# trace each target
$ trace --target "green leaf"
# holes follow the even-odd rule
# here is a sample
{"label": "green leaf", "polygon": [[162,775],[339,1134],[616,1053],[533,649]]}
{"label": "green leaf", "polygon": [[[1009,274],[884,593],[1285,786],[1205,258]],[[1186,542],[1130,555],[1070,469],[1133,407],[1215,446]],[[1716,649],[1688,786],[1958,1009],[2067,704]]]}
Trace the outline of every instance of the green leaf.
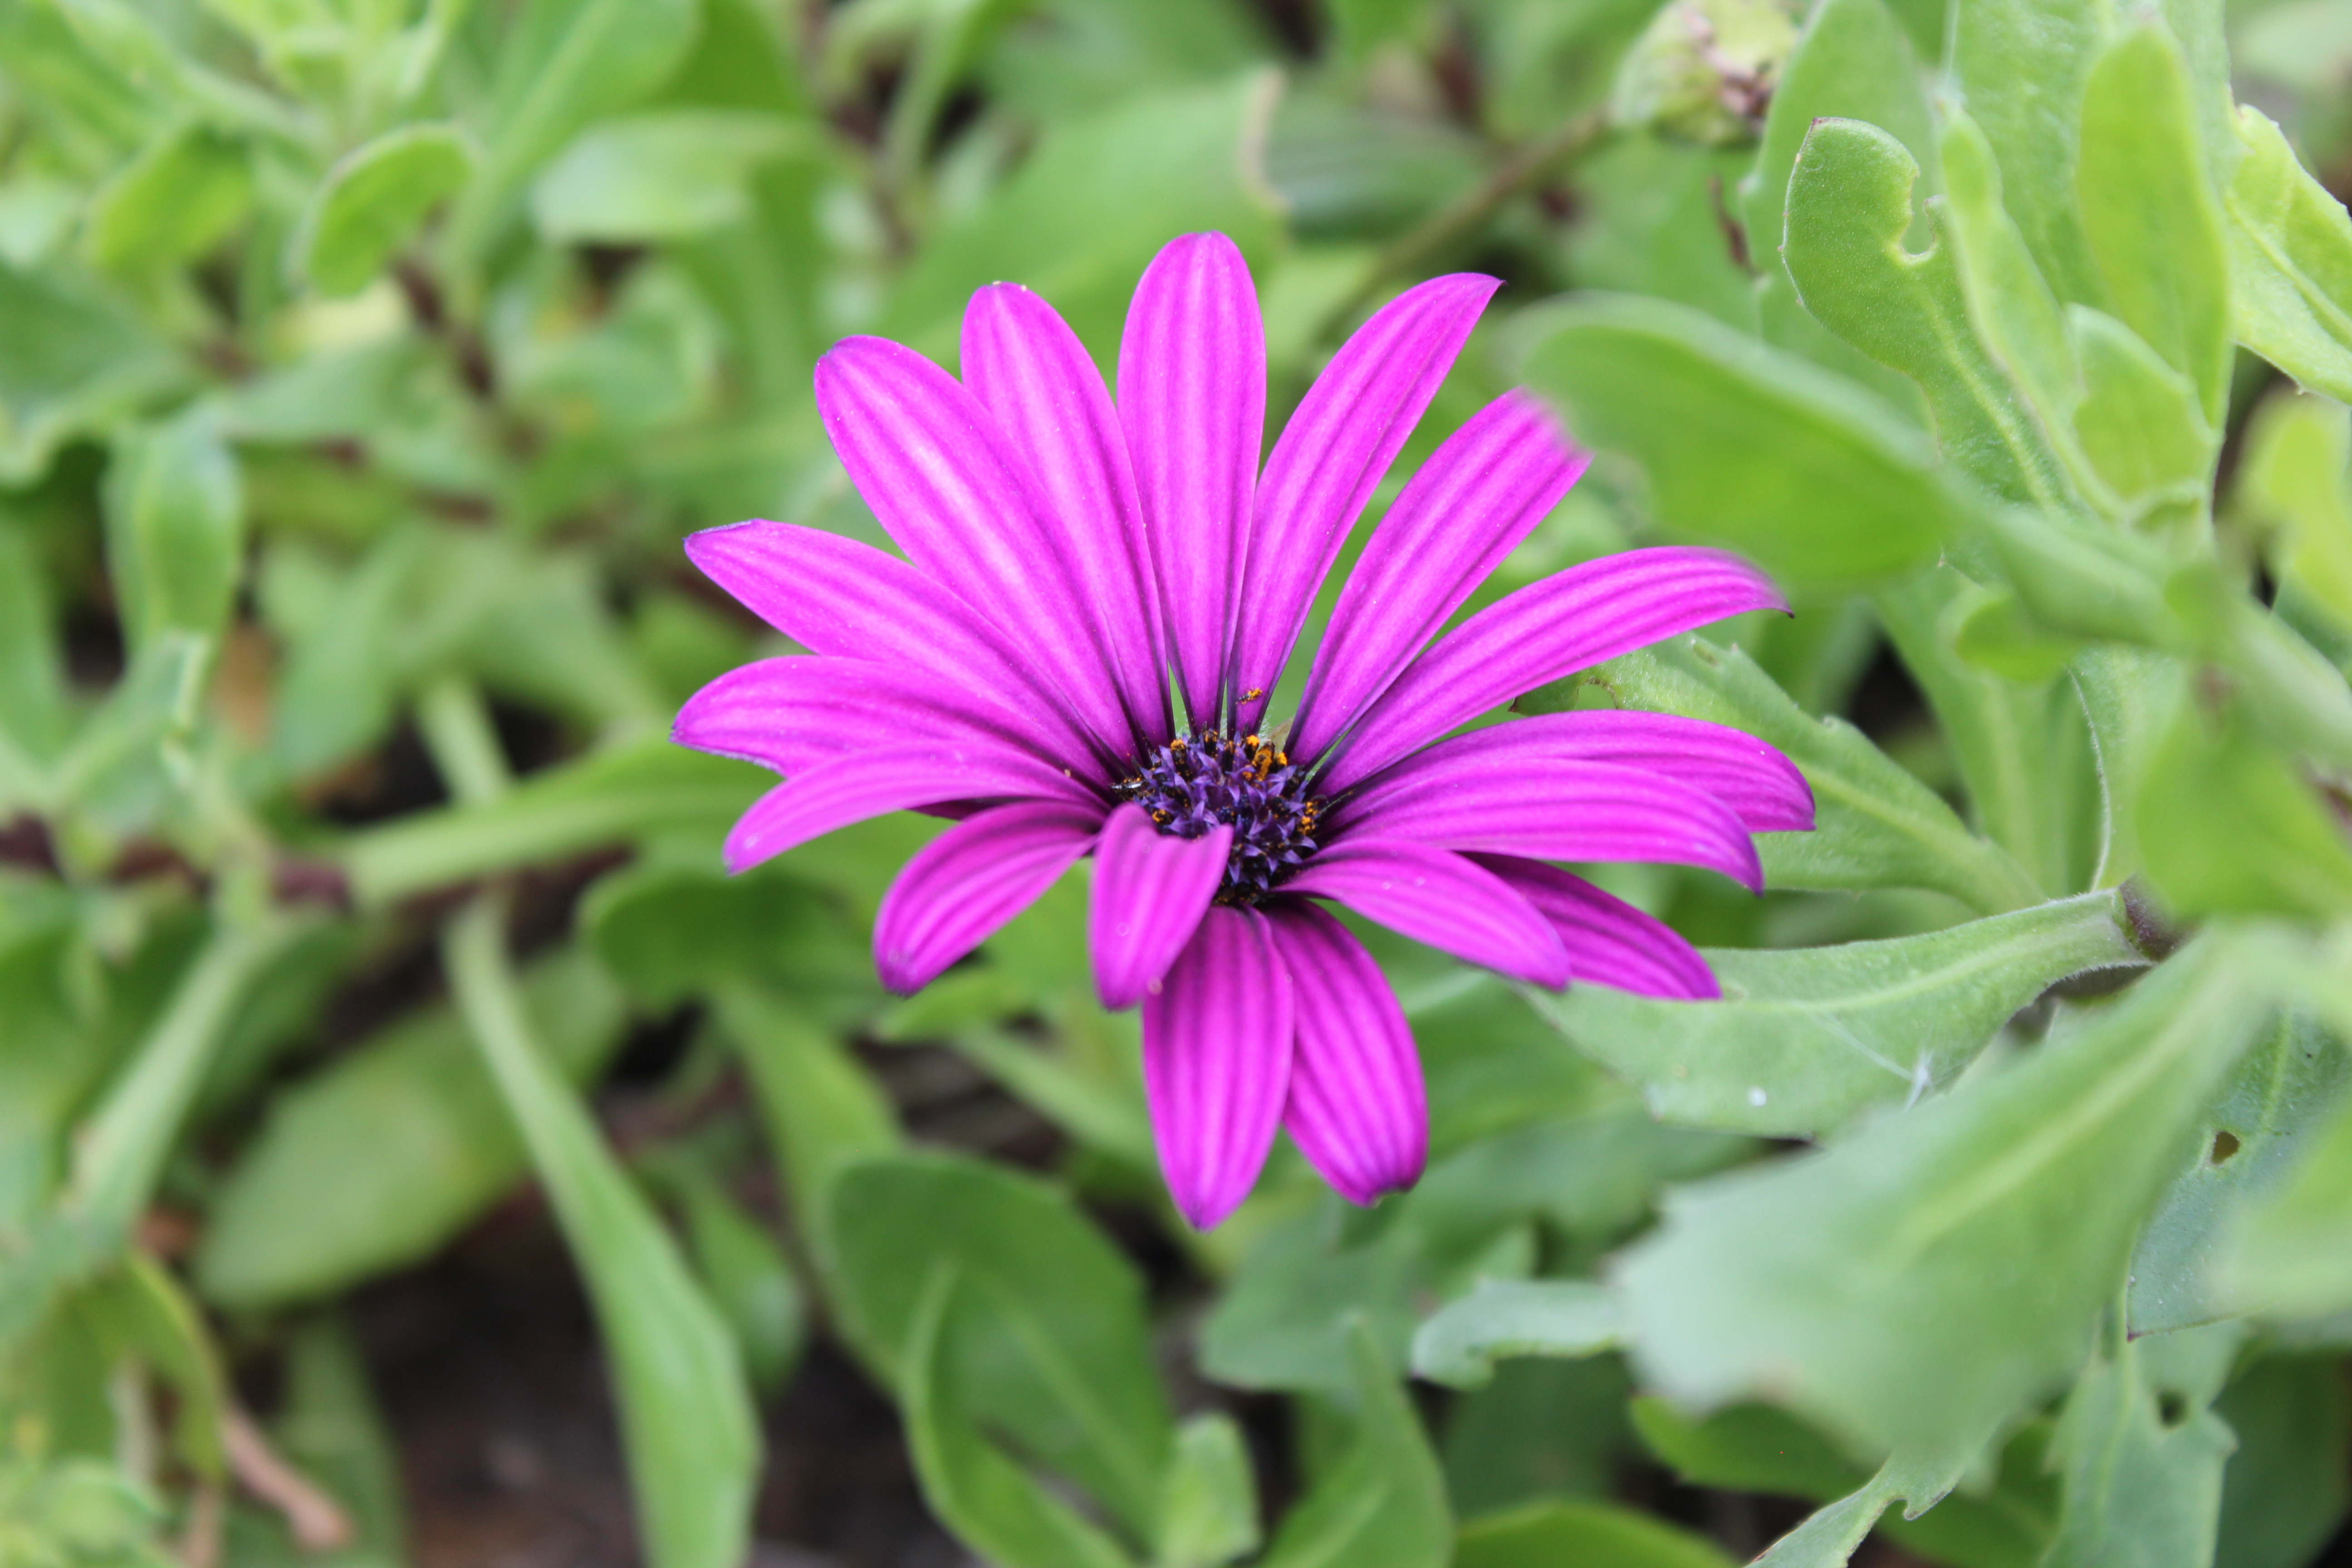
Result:
{"label": "green leaf", "polygon": [[798,1363],[809,1333],[808,1311],[800,1283],[780,1246],[762,1226],[731,1196],[715,1174],[690,1161],[680,1161],[664,1173],[664,1184],[677,1201],[696,1265],[715,1303],[732,1329],[752,1385],[765,1394],[780,1393]]}
{"label": "green leaf", "polygon": [[534,221],[542,237],[556,243],[643,243],[680,238],[743,223],[753,212],[751,179],[761,165],[789,155],[808,156],[822,150],[807,126],[770,114],[723,108],[649,111],[599,122],[576,138],[537,179],[530,196]]}
{"label": "green leaf", "polygon": [[280,1451],[326,1489],[347,1511],[355,1527],[354,1552],[394,1563],[407,1561],[406,1531],[398,1451],[370,1384],[370,1370],[357,1340],[341,1316],[320,1315],[302,1322],[289,1334],[283,1355],[284,1400],[272,1426]]}
{"label": "green leaf", "polygon": [[[1644,1397],[1634,1400],[1631,1415],[1644,1443],[1688,1484],[1790,1496],[1826,1504],[1868,1487],[1872,1478],[1824,1437],[1783,1411],[1763,1405],[1738,1405],[1695,1421],[1661,1399]],[[1957,1490],[1914,1517],[1880,1520],[1879,1531],[1919,1556],[1957,1568],[2035,1568],[2056,1524],[2057,1488],[2042,1463],[2047,1423],[2026,1426],[2005,1448],[1993,1489],[1982,1496]]]}
{"label": "green leaf", "polygon": [[1476,1387],[1492,1379],[1495,1360],[1517,1356],[1583,1357],[1613,1348],[1623,1342],[1621,1303],[1604,1286],[1583,1280],[1483,1280],[1472,1293],[1450,1303],[1422,1325],[1414,1338],[1411,1358],[1415,1375],[1458,1387]]}
{"label": "green leaf", "polygon": [[374,279],[435,207],[457,194],[470,178],[479,158],[474,142],[457,126],[443,121],[404,125],[355,149],[336,163],[307,204],[289,249],[289,270],[328,299],[355,294]]}
{"label": "green leaf", "polygon": [[1011,1568],[1131,1568],[1134,1560],[1109,1536],[1043,1485],[987,1437],[952,1358],[953,1321],[961,1282],[957,1265],[945,1259],[935,1264],[927,1287],[915,1301],[906,1342],[895,1358],[900,1368],[900,1398],[915,1467],[929,1508],[967,1544]]}
{"label": "green leaf", "polygon": [[896,281],[880,331],[942,358],[952,353],[960,314],[973,290],[996,279],[1022,281],[1052,301],[1103,363],[1113,355],[1129,294],[1151,257],[1173,232],[1222,229],[1252,256],[1270,250],[1277,232],[1278,202],[1259,166],[1265,126],[1279,89],[1278,78],[1255,70],[1223,84],[1148,92],[1098,113],[1053,125],[1020,168],[987,204],[940,227]]}
{"label": "green leaf", "polygon": [[160,271],[199,258],[219,244],[244,218],[253,201],[254,184],[246,153],[238,143],[207,126],[190,124],[166,134],[147,148],[95,195],[86,223],[86,242],[91,260],[101,268],[121,273]]}
{"label": "green leaf", "polygon": [[2255,108],[2240,106],[2234,125],[2243,151],[2224,193],[2231,270],[2232,326],[2238,340],[2306,386],[2341,401],[2352,400],[2352,214],[2303,168],[2278,126]]}
{"label": "green leaf", "polygon": [[2043,0],[1972,0],[1953,6],[1948,57],[1959,93],[1998,161],[2010,214],[2013,216],[2042,276],[2061,300],[2098,304],[2102,290],[2084,235],[2074,184],[2084,78],[2114,23],[2110,0],[2053,5]]}
{"label": "green leaf", "polygon": [[1806,1137],[1835,1130],[1873,1107],[1908,1102],[1952,1080],[2009,1017],[2053,984],[2080,972],[2145,963],[2126,934],[2120,901],[2114,894],[2089,894],[1922,935],[1789,951],[1708,950],[1706,956],[1725,991],[1723,1001],[1668,1002],[1589,984],[1534,1003],[1575,1046],[1640,1087],[1654,1113],[1669,1121],[1763,1134]]}
{"label": "green leaf", "polygon": [[[258,1131],[247,1141],[211,1203],[194,1273],[208,1300],[247,1310],[322,1298],[435,1254],[524,1177],[529,1156],[456,1015],[438,1008],[391,1025],[319,1073],[275,1096]],[[623,999],[601,967],[574,947],[534,965],[523,980],[523,1002],[549,1052],[569,1080],[586,1081],[618,1046],[625,1021]]]}
{"label": "green leaf", "polygon": [[1658,519],[1669,527],[1728,542],[1792,585],[1846,586],[1886,576],[1932,559],[1941,539],[1958,529],[1967,508],[1941,478],[1919,433],[1851,383],[1685,308],[1634,298],[1596,297],[1529,313],[1522,322],[1528,384],[1559,405],[1571,428],[1599,447],[1632,454],[1646,470]]}
{"label": "green leaf", "polygon": [[2252,522],[2273,531],[2266,553],[2280,582],[2281,603],[2298,602],[2315,606],[2341,630],[2352,631],[2352,491],[2347,491],[2347,466],[2352,466],[2352,414],[2340,404],[2310,395],[2276,395],[2262,403],[2251,420],[2231,494],[2234,509]]}
{"label": "green leaf", "polygon": [[384,905],[431,889],[593,848],[657,828],[723,827],[756,797],[760,785],[742,763],[683,750],[658,737],[629,742],[528,777],[496,802],[420,813],[353,835],[341,852],[355,898],[364,905]]}
{"label": "green leaf", "polygon": [[186,373],[180,358],[117,300],[81,274],[64,270],[19,270],[0,264],[0,483],[20,485],[42,477],[58,446],[78,435],[105,429],[182,380]]}
{"label": "green leaf", "polygon": [[0,762],[0,809],[8,804],[11,773],[55,754],[64,741],[68,722],[65,673],[58,648],[57,616],[50,584],[26,532],[0,519],[0,747],[22,758],[14,767]]}
{"label": "green leaf", "polygon": [[1732,1568],[1733,1559],[1706,1538],[1625,1506],[1596,1501],[1551,1501],[1475,1521],[1463,1529],[1453,1560],[1454,1568],[1553,1568],[1572,1562],[1581,1568]]}
{"label": "green leaf", "polygon": [[1915,1510],[1930,1507],[1950,1489],[1955,1467],[1944,1458],[1912,1459],[1897,1454],[1857,1490],[1817,1510],[1754,1561],[1753,1568],[1832,1568],[1846,1563],[1891,1504],[1899,1500],[1908,1502]]}
{"label": "green leaf", "polygon": [[215,636],[226,620],[243,565],[245,511],[236,462],[212,413],[196,407],[162,425],[127,427],[117,436],[103,492],[109,563],[131,645],[140,648],[170,629]]}
{"label": "green leaf", "polygon": [[2293,1014],[2283,1016],[2264,1044],[2244,1058],[2210,1114],[2208,1130],[2147,1224],[2134,1256],[2128,1299],[2128,1326],[2134,1337],[2181,1329],[2231,1316],[2235,1310],[2216,1273],[2219,1250],[2232,1218],[2246,1204],[2279,1188],[2293,1165],[2311,1147],[2343,1098],[2352,1066],[2342,1045],[2308,1017]]}
{"label": "green leaf", "polygon": [[1369,1328],[1359,1321],[1348,1336],[1357,1401],[1353,1440],[1278,1529],[1260,1568],[1444,1568],[1451,1557],[1454,1531],[1439,1466],[1427,1443],[1417,1415]]}
{"label": "green leaf", "polygon": [[499,50],[490,87],[490,114],[484,139],[486,161],[452,219],[451,247],[462,258],[478,255],[509,196],[586,124],[646,97],[675,70],[696,39],[700,7],[696,0],[528,0]]}
{"label": "green leaf", "polygon": [[954,1271],[958,1306],[945,1327],[946,1354],[971,1417],[1009,1434],[1033,1460],[1079,1483],[1139,1541],[1151,1538],[1173,1427],[1150,1355],[1140,1282],[1129,1263],[1058,1194],[1033,1178],[965,1157],[913,1154],[874,1158],[848,1167],[832,1183],[830,1232],[838,1261],[834,1303],[846,1328],[909,1396],[924,1371],[900,1359],[940,1271]]}
{"label": "green leaf", "polygon": [[1246,1444],[1239,1426],[1223,1412],[1210,1411],[1188,1418],[1177,1430],[1174,1450],[1162,1481],[1155,1562],[1159,1568],[1217,1568],[1255,1550],[1261,1540],[1256,1487]]}
{"label": "green leaf", "polygon": [[2145,523],[2168,512],[2201,519],[2208,503],[2219,432],[2200,414],[2197,389],[2126,324],[2089,307],[2073,306],[2067,319],[2083,374],[2084,395],[2073,412],[2074,433],[2084,462],[2116,500],[2110,514],[2128,523]]}
{"label": "green leaf", "polygon": [[2164,731],[2170,722],[2189,674],[2179,661],[2146,649],[2105,643],[2082,650],[2069,669],[2091,733],[2097,763],[2104,820],[2100,857],[2088,879],[2094,888],[2118,887],[2144,866],[2137,803]]}
{"label": "green leaf", "polygon": [[1913,47],[1882,0],[1825,0],[1812,7],[1798,44],[1773,90],[1755,164],[1739,184],[1741,216],[1752,264],[1759,270],[1753,286],[1757,322],[1765,340],[1867,385],[1915,419],[1924,414],[1914,384],[1843,341],[1803,309],[1781,257],[1788,184],[1801,145],[1813,121],[1826,116],[1851,118],[1887,129],[1926,163],[1934,156],[1923,77]]}
{"label": "green leaf", "polygon": [[1942,618],[1958,658],[2019,685],[2042,686],[2058,677],[2083,650],[2078,641],[2049,631],[2032,619],[2012,590],[1970,584],[1948,603]]}
{"label": "green leaf", "polygon": [[[1726,649],[1696,636],[1664,642],[1609,662],[1566,689],[1579,706],[1613,705],[1675,713],[1729,725],[1771,743],[1798,764],[1815,795],[1816,828],[1811,834],[1762,834],[1758,842],[1769,886],[1840,891],[1906,886],[1945,892],[1979,913],[1996,913],[2038,902],[2040,892],[2023,869],[2000,847],[1971,834],[1939,796],[1842,718],[1807,715],[1738,647]],[[1528,711],[1557,711],[1568,703],[1562,687],[1521,700]]]}
{"label": "green leaf", "polygon": [[1664,1224],[1621,1265],[1637,1363],[1663,1393],[1704,1406],[1769,1391],[1862,1451],[1908,1453],[1962,1463],[2005,1421],[2080,1364],[2099,1311],[2119,1281],[2135,1236],[2174,1169],[2207,1100],[2257,1022],[2243,942],[2208,935],[2137,984],[2125,1000],[2024,1060],[1960,1091],[1874,1123],[1822,1154],[1742,1173],[1670,1196]]}
{"label": "green leaf", "polygon": [[[2170,910],[2188,919],[2213,913],[2280,913],[2321,921],[2352,910],[2352,835],[2293,759],[2255,730],[2244,703],[2231,703],[2218,714],[2184,697],[2151,760],[2137,805],[2147,877]],[[2217,821],[2234,825],[2226,837],[2210,831]]]}
{"label": "green leaf", "polygon": [[2063,1505],[2057,1534],[2042,1562],[2052,1568],[2104,1568],[2120,1563],[2155,1567],[2209,1563],[2220,1511],[2223,1463],[2235,1444],[2226,1426],[2198,1401],[2177,1419],[2165,1415],[2141,1352],[2126,1342],[2111,1359],[2096,1359],[2076,1384],[2060,1419],[2052,1458],[2063,1474]]}
{"label": "green leaf", "polygon": [[1928,247],[1915,253],[1905,243],[1920,170],[1914,154],[1886,132],[1854,121],[1830,119],[1813,123],[1790,176],[1784,260],[1806,309],[1848,343],[1916,381],[1928,400],[1939,447],[1952,464],[2003,497],[2053,506],[2063,504],[2066,489],[2056,461],[2003,374],[1972,331],[1958,265],[1945,237],[1941,202],[1927,203]]}
{"label": "green leaf", "polygon": [[2223,1299],[2239,1310],[2262,1312],[2278,1318],[2316,1317],[2352,1306],[2352,1106],[2340,1106],[2326,1124],[2299,1141],[2306,1146],[2280,1188],[2250,1201],[2225,1230],[2213,1268]]}
{"label": "green leaf", "polygon": [[866,944],[845,919],[840,904],[819,889],[770,866],[734,879],[698,865],[638,865],[598,879],[583,902],[579,921],[612,975],[652,1008],[672,1008],[730,982],[772,983],[801,995],[835,997],[852,1005],[878,992]]}
{"label": "green leaf", "polygon": [[2352,1459],[2352,1405],[2333,1357],[2268,1354],[2243,1370],[2223,1392],[2213,1409],[2238,1439],[2224,1472],[2216,1563],[2226,1568],[2295,1568],[2312,1563],[2339,1525],[2352,1499],[2347,1462]]}
{"label": "green leaf", "polygon": [[2105,287],[2107,308],[2192,384],[2209,428],[2219,430],[2225,417],[2230,373],[2231,287],[2219,205],[2208,183],[2187,69],[2179,45],[2160,24],[2147,20],[2122,33],[2099,54],[2086,79],[2076,184],[2089,253]]}
{"label": "green leaf", "polygon": [[585,1283],[612,1367],[644,1549],[654,1568],[737,1568],[749,1549],[750,1517],[759,1467],[759,1430],[734,1341],[662,1226],[614,1157],[586,1108],[541,1046],[507,960],[503,899],[478,897],[446,931],[443,952],[457,1003],[520,1131]]}

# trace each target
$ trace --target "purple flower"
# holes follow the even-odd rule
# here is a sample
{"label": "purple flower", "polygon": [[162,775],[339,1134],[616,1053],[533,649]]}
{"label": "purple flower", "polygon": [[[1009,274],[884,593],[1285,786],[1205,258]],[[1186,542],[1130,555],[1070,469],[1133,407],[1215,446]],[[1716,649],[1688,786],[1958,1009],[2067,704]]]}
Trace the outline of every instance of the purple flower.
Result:
{"label": "purple flower", "polygon": [[736,871],[864,817],[916,808],[958,820],[908,863],[880,906],[874,943],[883,982],[911,994],[968,953],[1085,856],[1096,858],[1088,940],[1103,1004],[1142,1006],[1145,1085],[1169,1189],[1189,1223],[1214,1226],[1248,1194],[1280,1126],[1335,1189],[1359,1204],[1413,1183],[1426,1158],[1424,1088],[1407,1021],[1372,958],[1320,900],[1516,980],[1558,989],[1573,977],[1667,998],[1717,995],[1705,962],[1669,928],[1547,861],[1648,860],[1706,867],[1760,888],[1752,832],[1811,827],[1811,792],[1787,759],[1750,735],[1694,720],[1615,710],[1528,718],[1444,737],[1528,689],[1679,631],[1782,601],[1751,567],[1704,549],[1646,548],[1584,563],[1510,595],[1439,636],[1472,592],[1556,505],[1589,461],[1525,394],[1497,398],[1442,445],[1391,506],[1342,589],[1287,734],[1265,711],[1340,544],[1460,351],[1496,281],[1463,274],[1426,281],[1383,307],[1338,352],[1260,467],[1267,370],[1252,279],[1231,241],[1209,233],[1169,244],[1139,283],[1120,345],[1116,406],[1081,343],[1045,300],[1010,283],[980,290],[962,323],[962,382],[892,342],[846,339],[816,367],[818,406],[847,472],[906,559],[817,530],[758,521],[694,534],[686,548],[700,570],[814,656],[764,659],[713,681],[683,709],[674,732],[683,744],[759,762],[786,776],[735,826],[725,852]]}

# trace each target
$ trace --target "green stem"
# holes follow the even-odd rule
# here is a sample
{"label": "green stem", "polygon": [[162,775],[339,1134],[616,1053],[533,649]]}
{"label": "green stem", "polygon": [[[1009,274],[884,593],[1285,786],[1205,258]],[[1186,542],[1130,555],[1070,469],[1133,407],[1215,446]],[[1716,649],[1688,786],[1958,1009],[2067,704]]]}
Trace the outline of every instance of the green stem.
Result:
{"label": "green stem", "polygon": [[424,742],[453,798],[464,805],[487,805],[505,795],[510,783],[510,769],[478,689],[467,678],[452,674],[435,679],[418,696],[415,716]]}

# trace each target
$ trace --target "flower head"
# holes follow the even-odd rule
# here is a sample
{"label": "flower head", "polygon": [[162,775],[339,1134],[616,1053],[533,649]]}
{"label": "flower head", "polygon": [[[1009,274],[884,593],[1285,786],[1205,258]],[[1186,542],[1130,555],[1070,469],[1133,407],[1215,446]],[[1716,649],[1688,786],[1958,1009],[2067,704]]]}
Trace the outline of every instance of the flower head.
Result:
{"label": "flower head", "polygon": [[758,521],[695,534],[686,547],[701,570],[810,654],[762,660],[713,681],[679,713],[680,742],[765,763],[787,778],[744,814],[726,847],[738,870],[859,819],[910,807],[958,819],[905,867],[877,916],[876,960],[887,985],[909,994],[966,955],[1084,857],[1095,859],[1088,942],[1104,1005],[1142,1007],[1146,1091],[1170,1192],[1191,1224],[1215,1226],[1247,1194],[1280,1127],[1330,1184],[1359,1204],[1413,1183],[1426,1156],[1423,1083],[1405,1017],[1372,958],[1326,902],[1516,979],[1556,989],[1575,978],[1674,998],[1717,994],[1704,961],[1668,928],[1549,861],[1646,860],[1704,866],[1760,887],[1751,832],[1811,826],[1811,793],[1788,760],[1752,736],[1697,721],[1633,712],[1566,712],[1451,733],[1528,689],[1676,632],[1781,601],[1752,568],[1704,549],[1641,549],[1564,570],[1440,632],[1482,581],[1557,504],[1588,462],[1530,397],[1506,394],[1444,441],[1389,508],[1343,587],[1290,723],[1269,725],[1265,710],[1341,543],[1459,353],[1496,281],[1466,274],[1425,281],[1380,310],[1333,357],[1261,466],[1266,358],[1252,281],[1233,243],[1213,233],[1172,241],[1139,283],[1120,347],[1116,405],[1077,338],[1042,299],[1009,283],[980,290],[963,321],[961,382],[899,344],[853,337],[821,360],[815,379],[822,418],[852,479],[905,559],[822,531]]}

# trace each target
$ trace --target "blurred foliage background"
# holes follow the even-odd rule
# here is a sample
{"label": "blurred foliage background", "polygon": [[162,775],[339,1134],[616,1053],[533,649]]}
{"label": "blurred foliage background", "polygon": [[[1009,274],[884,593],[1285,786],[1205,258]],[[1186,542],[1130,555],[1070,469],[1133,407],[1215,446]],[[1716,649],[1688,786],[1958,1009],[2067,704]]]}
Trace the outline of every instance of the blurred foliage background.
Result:
{"label": "blurred foliage background", "polygon": [[[2051,0],[0,0],[0,1565],[598,1563],[1396,1568],[1723,1564],[1775,1546],[1775,1563],[2292,1567],[2321,1560],[2352,1496],[2352,1127],[2350,926],[2352,219],[2352,8],[2340,0],[2172,0],[2160,15]],[[1660,537],[1727,541],[1782,577],[1801,613],[1639,654],[1530,702],[1647,706],[1738,722],[1795,756],[1822,799],[1821,833],[1768,846],[1766,899],[1663,868],[1606,879],[1712,949],[1730,1000],[1683,1005],[1583,987],[1553,1000],[1381,939],[1429,1065],[1434,1163],[1411,1195],[1351,1212],[1285,1151],[1234,1223],[1196,1237],[1166,1208],[1140,1105],[1134,1020],[1100,1012],[1086,980],[1082,875],[914,1001],[882,996],[864,946],[876,899],[931,821],[872,823],[729,881],[717,845],[763,778],[666,742],[678,701],[777,641],[686,568],[686,531],[762,515],[883,540],[823,440],[809,372],[834,338],[875,331],[950,362],[970,290],[1013,278],[1050,298],[1108,366],[1132,282],[1171,235],[1211,227],[1241,244],[1263,296],[1277,416],[1367,310],[1414,279],[1466,266],[1507,283],[1386,489],[1486,398],[1526,377],[1604,458],[1477,601],[1586,557]]]}

